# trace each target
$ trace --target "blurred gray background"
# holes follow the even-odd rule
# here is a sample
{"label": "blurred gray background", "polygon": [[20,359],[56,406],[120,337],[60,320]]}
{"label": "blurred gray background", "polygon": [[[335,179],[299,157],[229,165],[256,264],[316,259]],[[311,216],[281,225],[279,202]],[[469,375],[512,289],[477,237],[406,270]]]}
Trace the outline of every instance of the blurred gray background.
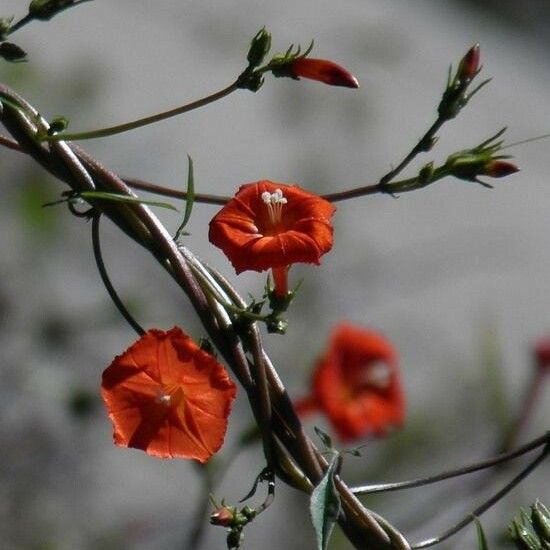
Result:
{"label": "blurred gray background", "polygon": [[[437,148],[414,166],[477,144],[506,125],[509,143],[550,132],[549,6],[547,2],[343,0],[339,2],[226,0],[135,2],[89,2],[46,23],[33,23],[11,37],[30,54],[27,64],[0,64],[0,77],[49,117],[66,115],[74,132],[123,122],[204,96],[229,84],[242,70],[250,38],[264,25],[272,32],[274,52],[315,39],[313,56],[332,59],[348,67],[362,83],[359,90],[331,88],[315,82],[269,79],[257,95],[243,90],[205,109],[127,134],[83,143],[86,149],[116,172],[183,189],[186,183],[186,153],[193,157],[198,191],[231,195],[240,184],[265,178],[296,183],[320,194],[374,182],[404,156],[432,121],[450,62],[456,63],[473,43],[481,42],[483,76],[494,78],[456,120],[443,128]],[[402,197],[373,196],[339,204],[335,220],[335,247],[319,267],[301,266],[291,270],[292,281],[305,280],[289,318],[291,327],[286,337],[270,336],[265,341],[293,397],[306,393],[309,372],[333,325],[343,318],[381,330],[398,346],[409,406],[406,428],[386,440],[369,443],[361,458],[347,458],[347,478],[354,483],[404,479],[428,474],[489,456],[520,406],[533,370],[530,352],[533,341],[550,331],[550,201],[548,175],[550,140],[511,148],[522,172],[495,184],[494,191],[450,179]],[[111,428],[98,397],[101,371],[136,338],[104,293],[91,253],[89,225],[60,208],[42,209],[41,204],[57,199],[64,188],[20,154],[0,149],[2,196],[0,204],[0,376],[0,537],[2,549],[184,549],[201,489],[195,465],[184,461],[162,461],[112,445]],[[144,326],[167,329],[177,324],[196,337],[203,335],[184,296],[147,255],[108,222],[103,224],[104,255],[116,287]],[[413,541],[438,534],[513,475],[509,470],[478,493],[467,479],[366,500],[368,504],[397,524]],[[275,504],[247,530],[244,548],[314,548],[305,497],[279,485]],[[493,548],[502,548],[504,528],[517,509],[541,497],[549,505],[548,466],[544,465],[483,518]],[[241,453],[216,494],[233,502],[245,495],[263,465],[259,446]],[[207,243],[207,224],[217,208],[197,205],[190,223],[189,246],[231,278],[235,274],[222,254]],[[225,444],[230,449],[251,418],[245,399],[239,395]],[[550,402],[546,392],[521,438],[526,440],[547,430]],[[240,274],[235,283],[242,293],[261,294],[264,275]],[[23,16],[27,3],[21,0],[1,0],[0,16]],[[202,548],[225,548],[222,529],[208,527]],[[475,548],[475,531],[471,528],[444,548]],[[157,212],[172,233],[180,223],[176,214]],[[333,548],[348,548],[336,535]],[[325,426],[322,418],[307,423]]]}

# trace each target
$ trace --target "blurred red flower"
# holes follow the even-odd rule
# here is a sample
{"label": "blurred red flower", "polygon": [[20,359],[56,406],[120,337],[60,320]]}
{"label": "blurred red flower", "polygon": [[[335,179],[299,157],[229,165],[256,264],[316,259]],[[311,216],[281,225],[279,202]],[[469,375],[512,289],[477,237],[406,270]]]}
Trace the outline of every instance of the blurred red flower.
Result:
{"label": "blurred red flower", "polygon": [[102,379],[102,396],[114,427],[114,441],[116,445],[141,449],[148,454],[164,458],[189,458],[204,463],[220,448],[223,442],[231,405],[236,393],[236,388],[222,365],[211,355],[204,351],[179,328],[175,327],[167,332],[154,329],[148,331],[121,355],[116,357],[110,366],[104,371]]}
{"label": "blurred red flower", "polygon": [[405,411],[405,403],[397,363],[397,354],[392,344],[377,332],[365,329],[343,322],[338,325],[333,332],[327,349],[316,365],[313,373],[311,395],[299,401],[296,405],[297,412],[302,415],[319,410],[326,415],[340,439],[351,440],[366,436],[383,436],[403,423]]}
{"label": "blurred red flower", "polygon": [[358,88],[359,84],[355,76],[346,69],[331,61],[327,60],[304,57],[297,57],[290,65],[290,71],[294,77],[300,77],[320,81],[329,85],[353,88]]}
{"label": "blurred red flower", "polygon": [[331,220],[335,207],[329,202],[296,186],[263,180],[258,182],[242,185],[236,194],[210,221],[209,236],[210,242],[221,249],[229,259],[238,274],[246,270],[263,271],[272,268],[276,294],[285,297],[288,291],[287,274],[289,265],[299,262],[319,264],[321,256],[332,249],[333,239],[333,230]]}

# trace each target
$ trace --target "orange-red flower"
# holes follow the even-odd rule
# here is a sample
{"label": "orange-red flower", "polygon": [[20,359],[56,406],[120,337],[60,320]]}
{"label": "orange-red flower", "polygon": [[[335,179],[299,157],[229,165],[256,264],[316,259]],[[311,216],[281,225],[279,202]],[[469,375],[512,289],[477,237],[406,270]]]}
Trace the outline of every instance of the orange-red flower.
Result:
{"label": "orange-red flower", "polygon": [[209,241],[223,251],[238,273],[248,270],[263,271],[272,268],[276,294],[283,297],[288,293],[287,273],[289,265],[299,262],[319,264],[321,256],[332,248],[333,240],[333,230],[331,220],[335,207],[329,202],[296,186],[263,180],[241,186],[237,193],[215,216],[210,222]]}
{"label": "orange-red flower", "polygon": [[300,77],[320,81],[329,85],[353,88],[359,88],[359,83],[355,76],[346,69],[331,61],[327,60],[304,57],[297,57],[290,65],[290,70],[293,76],[297,78]]}
{"label": "orange-red flower", "polygon": [[302,415],[318,410],[326,415],[341,440],[351,440],[366,436],[383,436],[392,429],[401,425],[404,419],[405,408],[404,399],[397,363],[397,354],[392,344],[377,332],[357,327],[347,323],[340,323],[332,334],[328,348],[317,363],[312,378],[311,395],[299,401],[296,406],[298,413]]}
{"label": "orange-red flower", "polygon": [[204,351],[179,328],[175,327],[167,332],[154,329],[148,331],[121,355],[116,357],[110,366],[104,371],[102,379],[102,396],[114,427],[114,441],[117,445],[141,449],[151,455],[166,458],[190,458],[205,463],[222,445],[227,425],[227,419],[237,390],[223,366],[211,355]]}

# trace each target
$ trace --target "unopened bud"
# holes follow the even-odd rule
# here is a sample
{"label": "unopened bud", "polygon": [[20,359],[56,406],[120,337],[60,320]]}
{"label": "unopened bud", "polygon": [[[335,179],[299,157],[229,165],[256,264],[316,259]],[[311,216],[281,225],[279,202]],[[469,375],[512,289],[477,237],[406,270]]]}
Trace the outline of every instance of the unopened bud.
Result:
{"label": "unopened bud", "polygon": [[24,61],[26,56],[26,52],[14,43],[6,42],[0,43],[0,57],[5,59],[7,61],[13,62],[17,62]]}
{"label": "unopened bud", "polygon": [[253,38],[248,52],[247,59],[250,68],[258,67],[262,62],[264,58],[271,48],[271,34],[263,28]]}
{"label": "unopened bud", "polygon": [[481,174],[495,178],[500,178],[508,176],[519,171],[519,168],[514,164],[508,161],[502,160],[489,160],[484,166]]}
{"label": "unopened bud", "polygon": [[519,520],[514,520],[509,529],[509,536],[519,550],[539,550],[540,546],[538,543],[537,538],[529,528]]}
{"label": "unopened bud", "polygon": [[230,527],[233,523],[235,516],[235,509],[231,507],[221,506],[212,512],[210,516],[210,524],[215,525],[226,527]]}
{"label": "unopened bud", "polygon": [[5,36],[6,36],[11,26],[12,20],[13,22],[13,17],[11,18],[0,18],[0,41]]}
{"label": "unopened bud", "polygon": [[457,73],[458,79],[461,81],[471,81],[475,77],[479,70],[480,54],[480,48],[479,44],[476,44],[470,48],[460,62]]}
{"label": "unopened bud", "polygon": [[29,15],[36,19],[43,20],[49,20],[58,13],[76,3],[76,0],[32,0],[29,6]]}
{"label": "unopened bud", "polygon": [[550,513],[543,503],[537,500],[531,507],[531,520],[535,531],[543,544],[550,545]]}
{"label": "unopened bud", "polygon": [[536,342],[534,349],[534,357],[537,368],[543,371],[550,372],[550,337],[545,337]]}
{"label": "unopened bud", "polygon": [[359,84],[355,76],[346,69],[329,60],[316,59],[304,57],[297,57],[290,65],[290,71],[293,76],[297,78],[305,78],[319,81],[329,85],[353,88],[358,88]]}

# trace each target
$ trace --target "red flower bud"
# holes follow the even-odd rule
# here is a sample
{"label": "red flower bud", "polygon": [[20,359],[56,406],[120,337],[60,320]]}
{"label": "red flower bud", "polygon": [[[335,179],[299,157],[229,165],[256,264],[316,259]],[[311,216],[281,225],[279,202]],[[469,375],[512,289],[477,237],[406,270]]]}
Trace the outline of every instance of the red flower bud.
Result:
{"label": "red flower bud", "polygon": [[290,64],[290,71],[296,77],[300,77],[320,81],[329,85],[353,88],[358,88],[359,84],[355,76],[347,70],[339,65],[331,61],[304,57],[299,57]]}
{"label": "red flower bud", "polygon": [[473,79],[479,70],[480,54],[480,48],[479,44],[476,44],[469,49],[469,50],[462,59],[459,66],[457,73],[458,76],[461,81],[468,81]]}
{"label": "red flower bud", "polygon": [[213,511],[210,517],[210,524],[214,525],[226,527],[230,527],[233,523],[235,516],[235,510],[229,507],[225,506],[221,506]]}
{"label": "red flower bud", "polygon": [[483,168],[482,174],[485,175],[496,178],[501,178],[510,175],[519,171],[519,168],[514,164],[508,161],[500,160],[491,160],[485,164]]}
{"label": "red flower bud", "polygon": [[540,339],[535,343],[533,351],[536,367],[542,371],[550,372],[550,335]]}

